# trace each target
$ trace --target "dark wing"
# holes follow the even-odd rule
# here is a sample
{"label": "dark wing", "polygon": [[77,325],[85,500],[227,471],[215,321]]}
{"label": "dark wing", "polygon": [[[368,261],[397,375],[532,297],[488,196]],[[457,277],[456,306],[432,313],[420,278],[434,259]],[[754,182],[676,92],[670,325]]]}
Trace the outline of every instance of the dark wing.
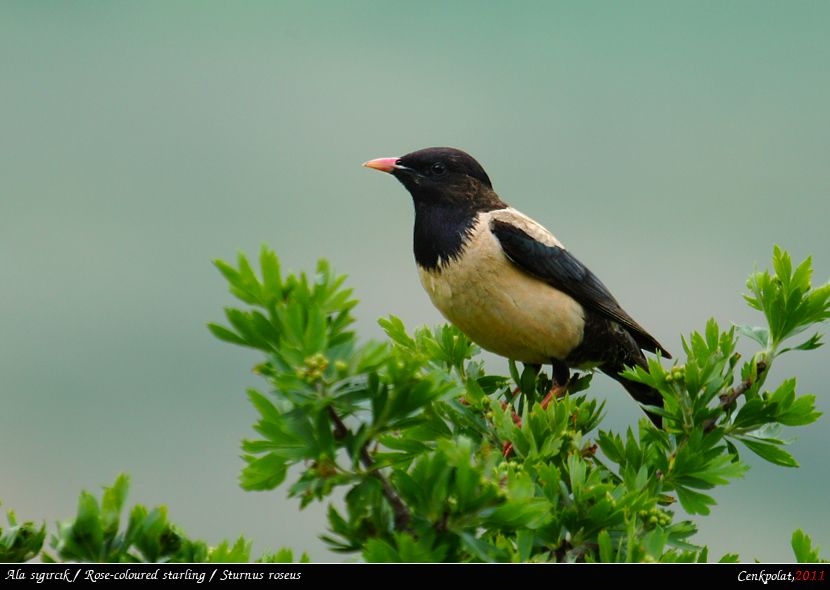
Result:
{"label": "dark wing", "polygon": [[578,260],[564,248],[544,244],[536,240],[523,230],[507,222],[496,219],[491,222],[491,230],[498,239],[507,258],[522,269],[572,297],[581,304],[620,324],[630,331],[632,337],[642,349],[652,352],[660,352],[665,358],[671,358],[670,354],[643,328],[624,311],[602,282]]}

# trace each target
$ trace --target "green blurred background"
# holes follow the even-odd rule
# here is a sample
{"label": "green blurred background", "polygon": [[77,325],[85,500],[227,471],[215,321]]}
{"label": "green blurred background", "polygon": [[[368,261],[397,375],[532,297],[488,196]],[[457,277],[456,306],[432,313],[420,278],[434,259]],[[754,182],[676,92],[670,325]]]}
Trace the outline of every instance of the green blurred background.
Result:
{"label": "green blurred background", "polygon": [[[302,511],[282,493],[244,493],[237,487],[239,445],[256,416],[243,397],[257,354],[214,341],[204,326],[232,301],[210,260],[271,243],[288,267],[306,269],[325,256],[350,277],[360,300],[358,330],[367,337],[381,336],[375,318],[394,312],[412,326],[441,320],[418,285],[411,249],[411,199],[395,180],[359,167],[364,160],[433,145],[464,147],[482,162],[504,199],[543,222],[609,285],[626,309],[671,349],[679,350],[679,333],[701,328],[711,314],[722,322],[760,322],[739,297],[754,265],[766,266],[775,241],[797,256],[816,255],[817,283],[829,275],[830,115],[830,4],[823,2],[517,2],[495,6],[481,2],[38,2],[6,0],[0,4],[0,498],[22,518],[54,520],[72,515],[79,489],[97,490],[124,469],[133,475],[132,501],[169,505],[172,518],[191,534],[213,542],[246,533],[261,550],[289,544],[319,560],[339,560],[316,538],[325,528],[320,506]],[[735,550],[745,559],[790,560],[789,534],[800,526],[830,550],[828,418],[802,431],[791,449],[803,466],[794,471],[754,462],[745,479],[717,492],[718,506],[701,524],[700,542],[710,544],[713,557]],[[825,348],[781,359],[770,384],[793,372],[826,411],[830,366]],[[594,393],[608,397],[608,425],[623,429],[641,417],[619,386],[598,377]],[[506,371],[505,361],[491,359],[492,370]]]}

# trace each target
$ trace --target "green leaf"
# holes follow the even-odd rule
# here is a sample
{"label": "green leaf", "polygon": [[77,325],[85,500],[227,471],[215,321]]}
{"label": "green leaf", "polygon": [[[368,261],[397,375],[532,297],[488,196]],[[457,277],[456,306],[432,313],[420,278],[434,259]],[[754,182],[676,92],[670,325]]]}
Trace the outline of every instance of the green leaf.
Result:
{"label": "green leaf", "polygon": [[815,410],[815,395],[805,395],[799,397],[786,409],[778,413],[776,420],[780,423],[789,426],[798,426],[810,424],[818,420],[823,413]]}
{"label": "green leaf", "polygon": [[522,393],[531,401],[535,399],[536,382],[538,373],[537,367],[530,365],[525,365],[521,374],[520,381]]}
{"label": "green leaf", "polygon": [[217,338],[223,341],[242,346],[250,346],[247,341],[232,331],[225,327],[215,323],[208,323],[207,326],[210,332]]}
{"label": "green leaf", "polygon": [[663,553],[666,544],[669,538],[669,532],[664,530],[660,526],[656,526],[655,528],[644,535],[642,541],[643,547],[648,555],[658,560]]}
{"label": "green leaf", "polygon": [[678,499],[685,510],[691,514],[709,515],[710,511],[710,506],[715,504],[715,500],[711,497],[705,494],[684,487],[680,487],[676,490]]}
{"label": "green leaf", "polygon": [[368,540],[363,551],[363,556],[367,563],[393,563],[402,561],[395,548],[391,546],[388,542],[378,538],[373,538]]}
{"label": "green leaf", "polygon": [[756,398],[748,401],[744,404],[738,412],[732,424],[732,428],[752,428],[764,424],[772,418],[768,405],[760,398]]}
{"label": "green leaf", "polygon": [[820,556],[821,547],[813,547],[811,538],[798,528],[793,534],[791,540],[791,544],[797,563],[818,563],[823,561]]}
{"label": "green leaf", "polygon": [[237,255],[237,263],[240,279],[246,291],[252,295],[258,304],[264,303],[261,291],[261,286],[248,261],[246,256],[241,252]]}
{"label": "green leaf", "polygon": [[820,341],[822,336],[820,333],[816,333],[807,340],[798,345],[792,347],[788,347],[780,350],[779,355],[789,351],[796,350],[813,350],[819,348],[824,344]]}
{"label": "green leaf", "polygon": [[[0,562],[11,563],[24,562],[35,558],[42,548],[46,535],[46,526],[41,524],[40,528],[32,522],[18,524],[12,511],[8,511],[7,516],[10,527],[4,530],[0,527]],[[44,554],[44,561],[48,561],[48,556]]]}
{"label": "green leaf", "polygon": [[602,530],[597,537],[599,552],[599,558],[601,562],[610,563],[615,561],[615,555],[613,549],[611,538],[607,530]]}
{"label": "green leaf", "polygon": [[237,287],[241,287],[242,283],[238,272],[233,267],[221,260],[217,259],[214,260],[214,264],[221,273],[230,284],[232,286]]}
{"label": "green leaf", "polygon": [[120,515],[127,497],[129,489],[129,476],[125,474],[120,474],[116,479],[115,483],[110,487],[105,487],[102,498],[101,511],[102,515],[101,517],[105,535],[109,538],[114,537],[119,527]]}
{"label": "green leaf", "polygon": [[416,454],[429,451],[429,447],[420,441],[403,436],[382,435],[377,440],[384,446],[390,449],[402,451],[409,453]]}
{"label": "green leaf", "polygon": [[79,556],[85,557],[87,561],[99,561],[102,555],[103,547],[103,531],[98,502],[94,496],[85,491],[80,494],[76,518],[71,528],[72,542],[80,551]]}
{"label": "green leaf", "polygon": [[516,362],[511,359],[508,362],[508,366],[510,375],[514,383],[519,387],[521,383],[521,379],[519,371]]}
{"label": "green leaf", "polygon": [[[263,554],[257,561],[257,563],[294,563],[294,552],[289,548],[283,547],[276,552]],[[304,552],[299,559],[299,563],[309,563],[310,561],[309,556]]]}
{"label": "green leaf", "polygon": [[733,455],[722,453],[709,460],[705,468],[695,472],[694,476],[699,479],[713,485],[723,485],[727,484],[729,479],[742,478],[749,467],[740,461],[735,461]]}
{"label": "green leaf", "polygon": [[268,294],[274,297],[280,297],[282,294],[282,280],[279,261],[275,253],[263,244],[260,251],[260,265],[265,289]]}
{"label": "green leaf", "polygon": [[519,561],[524,562],[528,561],[530,559],[533,549],[535,535],[533,530],[528,529],[522,529],[517,532],[517,546]]}
{"label": "green leaf", "polygon": [[759,344],[764,347],[768,346],[769,340],[769,329],[765,327],[757,327],[746,325],[735,324],[735,326],[741,333],[755,341]]}
{"label": "green leaf", "polygon": [[415,340],[408,335],[405,327],[402,321],[395,316],[391,315],[387,318],[380,318],[377,323],[382,327],[389,338],[399,345],[407,349],[414,350],[416,346]]}
{"label": "green leaf", "polygon": [[243,489],[254,491],[271,490],[278,486],[285,478],[287,470],[287,466],[284,459],[273,452],[258,458],[251,456],[244,456],[247,463],[240,476],[240,484]]}
{"label": "green leaf", "polygon": [[216,260],[213,262],[230,284],[229,290],[237,298],[246,303],[253,305],[258,303],[258,293],[251,292],[249,286],[239,272],[231,266],[220,260]]}
{"label": "green leaf", "polygon": [[502,528],[518,530],[522,528],[536,528],[546,521],[551,509],[551,505],[547,500],[540,498],[527,498],[507,502],[496,508],[486,520],[487,523]]}
{"label": "green leaf", "polygon": [[738,439],[750,450],[764,459],[774,464],[786,467],[799,467],[797,461],[787,452],[782,449],[778,446],[760,441],[749,437],[739,437]]}
{"label": "green leaf", "polygon": [[463,531],[460,536],[464,548],[476,559],[483,562],[490,562],[503,561],[503,554],[498,548],[486,541],[476,537],[472,534]]}
{"label": "green leaf", "polygon": [[258,410],[263,419],[271,422],[278,423],[282,420],[282,415],[268,398],[259,392],[251,388],[248,388],[247,393],[248,397],[253,406]]}
{"label": "green leaf", "polygon": [[252,543],[247,541],[242,536],[231,546],[226,540],[209,551],[207,561],[213,563],[243,563],[250,562],[250,554]]}

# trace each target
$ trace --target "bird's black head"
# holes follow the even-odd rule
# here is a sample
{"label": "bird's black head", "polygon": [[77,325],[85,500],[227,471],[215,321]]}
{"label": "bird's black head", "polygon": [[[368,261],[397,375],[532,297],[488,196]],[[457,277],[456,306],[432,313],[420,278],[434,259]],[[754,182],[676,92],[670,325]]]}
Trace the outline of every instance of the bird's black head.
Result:
{"label": "bird's black head", "polygon": [[488,176],[480,164],[468,154],[460,150],[444,147],[438,147],[419,150],[398,158],[380,158],[366,162],[364,166],[392,174],[406,187],[412,196],[415,208],[414,247],[416,261],[423,269],[438,269],[441,264],[459,257],[474,225],[479,213],[507,207],[493,190]]}
{"label": "bird's black head", "polygon": [[475,213],[505,206],[494,192],[489,178],[480,164],[470,155],[460,150],[447,147],[433,147],[415,151],[398,158],[381,158],[367,162],[364,166],[390,173],[400,181],[411,194],[416,205],[458,208]]}

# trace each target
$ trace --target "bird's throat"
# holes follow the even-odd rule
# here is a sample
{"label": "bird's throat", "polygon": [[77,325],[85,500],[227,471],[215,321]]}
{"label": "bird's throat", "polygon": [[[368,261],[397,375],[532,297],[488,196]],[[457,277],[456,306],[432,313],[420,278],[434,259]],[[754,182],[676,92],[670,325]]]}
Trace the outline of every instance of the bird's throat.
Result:
{"label": "bird's throat", "polygon": [[477,213],[473,211],[460,210],[457,206],[453,207],[444,207],[434,204],[425,205],[415,201],[414,249],[415,258],[418,265],[426,270],[437,270],[444,263],[458,258],[462,252],[476,221]]}

